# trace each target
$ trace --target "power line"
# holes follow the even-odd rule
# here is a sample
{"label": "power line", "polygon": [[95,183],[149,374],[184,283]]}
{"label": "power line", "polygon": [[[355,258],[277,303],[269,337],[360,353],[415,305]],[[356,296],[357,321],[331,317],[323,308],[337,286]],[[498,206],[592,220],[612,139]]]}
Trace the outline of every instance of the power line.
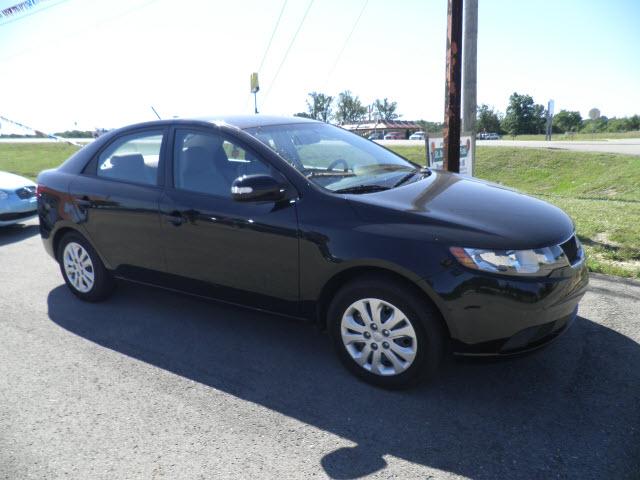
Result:
{"label": "power line", "polygon": [[1,27],[19,20],[22,20],[33,15],[40,13],[51,8],[66,2],[70,0],[61,0],[57,2],[43,7],[31,12],[16,16],[16,17],[9,20],[3,23],[0,23],[0,27]]}
{"label": "power line", "polygon": [[[90,30],[95,30],[105,24],[119,19],[139,10],[147,7],[153,3],[157,2],[159,0],[149,0],[146,2],[137,4],[131,8],[104,19],[77,31],[53,40],[54,43],[60,42],[84,33]],[[6,56],[0,58],[0,62],[14,58],[27,52],[41,48],[37,47],[30,47]],[[63,0],[57,4],[68,1],[69,0]]]}
{"label": "power line", "polygon": [[258,72],[261,72],[266,58],[275,35],[287,4],[288,0],[285,0],[281,9],[271,36],[259,66]]}
{"label": "power line", "polygon": [[351,38],[368,4],[369,0],[365,0],[365,1],[355,21],[351,30],[346,38],[344,43],[336,58],[335,62],[331,68],[327,77],[327,83],[331,76],[340,60],[342,55],[345,50],[347,45]]}
{"label": "power line", "polygon": [[267,102],[266,101],[286,60],[291,49],[298,35],[313,4],[315,0],[311,0],[290,43],[280,64],[272,80],[271,84],[264,97],[263,104]]}

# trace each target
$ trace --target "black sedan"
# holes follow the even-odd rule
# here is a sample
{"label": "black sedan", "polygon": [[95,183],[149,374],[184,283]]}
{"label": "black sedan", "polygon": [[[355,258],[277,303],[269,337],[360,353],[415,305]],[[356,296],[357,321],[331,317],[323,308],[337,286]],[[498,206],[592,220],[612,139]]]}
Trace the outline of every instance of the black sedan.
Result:
{"label": "black sedan", "polygon": [[45,248],[59,262],[66,285],[82,300],[99,302],[110,295],[117,279],[134,281],[296,317],[310,319],[329,331],[341,360],[353,372],[368,381],[386,387],[401,387],[434,374],[445,351],[468,355],[510,355],[534,349],[557,337],[571,324],[588,283],[584,254],[570,218],[557,207],[496,185],[450,173],[422,168],[370,141],[331,125],[299,118],[248,116],[218,119],[153,121],[109,132],[76,153],[57,169],[42,172],[38,178],[38,211]]}

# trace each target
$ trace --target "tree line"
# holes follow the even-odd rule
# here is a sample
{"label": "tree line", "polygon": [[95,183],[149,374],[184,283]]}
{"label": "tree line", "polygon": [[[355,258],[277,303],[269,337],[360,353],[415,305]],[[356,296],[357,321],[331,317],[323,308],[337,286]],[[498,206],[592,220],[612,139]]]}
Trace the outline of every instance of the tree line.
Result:
{"label": "tree line", "polygon": [[[485,104],[479,106],[477,112],[477,132],[493,132],[515,136],[523,134],[541,134],[546,132],[547,109],[542,105],[536,104],[531,96],[514,92],[510,97],[505,114]],[[552,125],[552,133],[575,133],[620,132],[640,130],[640,115],[620,118],[609,118],[601,114],[598,108],[594,108],[589,111],[589,118],[583,119],[579,111],[562,110],[553,116]]]}
{"label": "tree line", "polygon": [[376,119],[389,121],[401,117],[397,112],[397,102],[391,101],[387,98],[377,99],[370,105],[363,104],[359,97],[347,89],[336,96],[337,97],[318,92],[310,92],[306,101],[307,109],[306,111],[293,114],[296,116],[310,118],[326,122],[334,122],[341,125],[346,124],[360,123],[367,120]]}

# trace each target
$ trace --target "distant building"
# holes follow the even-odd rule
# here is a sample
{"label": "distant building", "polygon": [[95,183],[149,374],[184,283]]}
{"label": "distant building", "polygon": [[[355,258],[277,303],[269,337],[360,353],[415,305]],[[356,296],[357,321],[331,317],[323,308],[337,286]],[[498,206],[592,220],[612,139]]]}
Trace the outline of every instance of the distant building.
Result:
{"label": "distant building", "polygon": [[341,125],[341,127],[363,136],[367,136],[373,133],[380,132],[384,134],[392,132],[400,132],[404,138],[408,138],[414,132],[422,130],[421,125],[414,121],[398,120],[380,120],[378,121],[363,121],[362,123]]}

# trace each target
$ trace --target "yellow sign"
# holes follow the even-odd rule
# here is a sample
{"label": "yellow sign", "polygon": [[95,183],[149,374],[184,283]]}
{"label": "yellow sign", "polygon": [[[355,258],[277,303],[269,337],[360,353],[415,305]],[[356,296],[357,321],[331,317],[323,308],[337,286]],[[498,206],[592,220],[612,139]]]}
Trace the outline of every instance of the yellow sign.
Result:
{"label": "yellow sign", "polygon": [[259,88],[258,74],[259,73],[255,72],[251,74],[251,93],[255,93],[259,91],[260,86]]}

